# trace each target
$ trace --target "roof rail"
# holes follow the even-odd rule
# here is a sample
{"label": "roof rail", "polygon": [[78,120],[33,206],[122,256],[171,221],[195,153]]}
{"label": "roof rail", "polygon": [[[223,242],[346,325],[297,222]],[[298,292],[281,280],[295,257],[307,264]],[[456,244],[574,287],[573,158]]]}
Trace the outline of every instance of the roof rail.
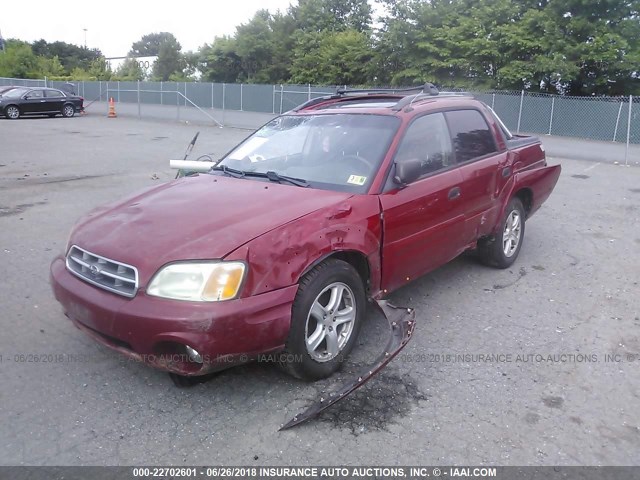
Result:
{"label": "roof rail", "polygon": [[[414,103],[422,100],[429,99],[433,97],[433,95],[424,93],[419,93],[414,95],[406,96],[396,103],[396,104],[393,108],[394,111],[399,111],[405,107],[410,106]],[[440,92],[437,97],[467,97],[471,94],[461,92]]]}
{"label": "roof rail", "polygon": [[392,89],[379,88],[371,89],[338,89],[335,94],[341,96],[352,94],[360,94],[367,93],[371,94],[382,93],[394,93],[392,94],[400,93],[418,91],[423,94],[432,96],[440,94],[439,93],[438,89],[431,83],[426,82],[424,85],[410,88]]}

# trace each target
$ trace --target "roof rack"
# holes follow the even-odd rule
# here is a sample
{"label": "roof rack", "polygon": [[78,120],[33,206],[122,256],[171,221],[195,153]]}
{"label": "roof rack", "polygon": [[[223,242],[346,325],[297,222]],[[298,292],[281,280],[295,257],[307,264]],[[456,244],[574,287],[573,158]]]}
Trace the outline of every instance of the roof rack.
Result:
{"label": "roof rack", "polygon": [[398,89],[379,88],[373,89],[338,89],[335,95],[342,96],[353,94],[357,95],[365,93],[371,94],[384,93],[390,93],[394,94],[408,92],[418,91],[422,94],[427,95],[434,96],[439,94],[438,89],[431,83],[426,82],[424,85],[415,87]]}
{"label": "roof rack", "polygon": [[426,83],[422,86],[399,89],[356,89],[346,90],[348,89],[337,90],[336,94],[322,96],[311,99],[305,102],[291,110],[293,113],[327,101],[343,99],[350,96],[356,96],[366,94],[372,95],[381,94],[385,94],[394,95],[411,92],[418,92],[411,95],[404,95],[392,109],[398,111],[419,101],[436,97],[467,97],[472,95],[467,92],[439,92],[437,88],[431,83]]}
{"label": "roof rack", "polygon": [[[399,111],[405,107],[410,106],[415,103],[426,99],[430,99],[434,96],[431,94],[419,93],[414,95],[406,96],[396,103],[392,110]],[[471,95],[464,92],[439,92],[438,97],[467,97]]]}

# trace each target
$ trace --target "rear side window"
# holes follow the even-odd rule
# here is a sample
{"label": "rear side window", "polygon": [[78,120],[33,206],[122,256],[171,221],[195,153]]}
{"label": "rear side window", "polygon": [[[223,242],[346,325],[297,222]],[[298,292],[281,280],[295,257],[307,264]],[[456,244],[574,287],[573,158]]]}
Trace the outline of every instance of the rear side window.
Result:
{"label": "rear side window", "polygon": [[53,97],[59,98],[64,96],[62,92],[57,90],[46,90],[46,96],[50,98]]}
{"label": "rear side window", "polygon": [[462,163],[493,153],[497,151],[492,133],[486,121],[479,111],[475,110],[458,110],[445,113],[452,139],[457,163]]}

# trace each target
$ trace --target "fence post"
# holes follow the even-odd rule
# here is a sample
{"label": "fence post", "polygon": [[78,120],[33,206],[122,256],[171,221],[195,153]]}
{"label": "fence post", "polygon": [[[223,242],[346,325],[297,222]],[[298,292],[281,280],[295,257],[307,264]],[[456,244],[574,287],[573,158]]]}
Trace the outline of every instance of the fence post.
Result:
{"label": "fence post", "polygon": [[495,102],[495,93],[493,93],[492,96],[492,102],[491,106],[492,110],[494,110]]}
{"label": "fence post", "polygon": [[180,121],[180,99],[179,84],[176,80],[175,85],[176,83],[176,91],[175,89],[176,95],[176,107],[177,107],[176,111],[177,117],[177,121]]}
{"label": "fence post", "polygon": [[275,110],[276,94],[276,86],[274,83],[273,87],[273,91],[272,100],[273,100],[272,113],[275,114]]}
{"label": "fence post", "polygon": [[163,81],[161,81],[160,84],[161,101],[161,105],[163,105]]}
{"label": "fence post", "polygon": [[312,100],[311,99],[311,86],[309,82],[308,87],[308,101]]}
{"label": "fence post", "polygon": [[120,103],[120,82],[118,79],[117,84],[117,102]]}
{"label": "fence post", "polygon": [[140,80],[138,80],[137,83],[137,94],[138,112],[138,116],[140,120],[141,118],[141,106],[140,87]]}
{"label": "fence post", "polygon": [[548,135],[551,135],[553,122],[554,109],[555,103],[555,96],[553,96],[552,99],[551,111],[550,118],[549,128]]}
{"label": "fence post", "polygon": [[214,107],[214,85],[215,84],[211,83],[211,109],[215,108]]}
{"label": "fence post", "polygon": [[243,111],[243,85],[241,82],[240,87],[240,111]]}
{"label": "fence post", "polygon": [[188,99],[187,92],[187,83],[185,80],[184,85],[184,106],[187,106],[187,97]]}
{"label": "fence post", "polygon": [[613,140],[611,141],[616,141],[619,124],[623,103],[624,98],[622,96],[620,99],[620,104],[615,127],[614,131]]}
{"label": "fence post", "polygon": [[44,76],[44,86],[46,89],[47,85],[47,76]]}
{"label": "fence post", "polygon": [[224,125],[225,111],[226,105],[225,101],[226,93],[226,85],[223,81],[222,88],[222,122]]}
{"label": "fence post", "polygon": [[628,155],[629,151],[630,135],[630,131],[632,115],[631,116],[632,111],[632,108],[633,98],[631,94],[629,97],[628,119],[627,132],[626,148],[625,153],[625,166],[628,166]]}
{"label": "fence post", "polygon": [[281,84],[280,95],[280,114],[282,114],[283,106],[283,92],[284,94],[283,88],[283,84]]}
{"label": "fence post", "polygon": [[523,105],[524,94],[524,90],[522,90],[521,93],[520,105],[518,117],[518,121],[516,133],[520,133],[521,120]]}

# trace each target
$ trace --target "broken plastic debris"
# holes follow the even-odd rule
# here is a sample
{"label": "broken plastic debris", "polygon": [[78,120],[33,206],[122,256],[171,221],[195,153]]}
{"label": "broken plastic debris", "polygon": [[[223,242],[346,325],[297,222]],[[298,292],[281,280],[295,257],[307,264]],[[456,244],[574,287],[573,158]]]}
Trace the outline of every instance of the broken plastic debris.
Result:
{"label": "broken plastic debris", "polygon": [[[364,374],[360,375],[356,381],[349,382],[339,389],[337,395],[331,393],[329,401],[325,402],[323,397],[309,407],[301,415],[297,415],[279,430],[285,430],[304,422],[314,417],[354,391],[365,383],[388,364],[404,347],[410,338],[415,326],[413,319],[415,315],[414,310],[403,307],[396,307],[383,300],[375,302],[389,323],[391,336],[384,350],[371,367],[366,369]],[[392,328],[399,324],[401,328]]]}

